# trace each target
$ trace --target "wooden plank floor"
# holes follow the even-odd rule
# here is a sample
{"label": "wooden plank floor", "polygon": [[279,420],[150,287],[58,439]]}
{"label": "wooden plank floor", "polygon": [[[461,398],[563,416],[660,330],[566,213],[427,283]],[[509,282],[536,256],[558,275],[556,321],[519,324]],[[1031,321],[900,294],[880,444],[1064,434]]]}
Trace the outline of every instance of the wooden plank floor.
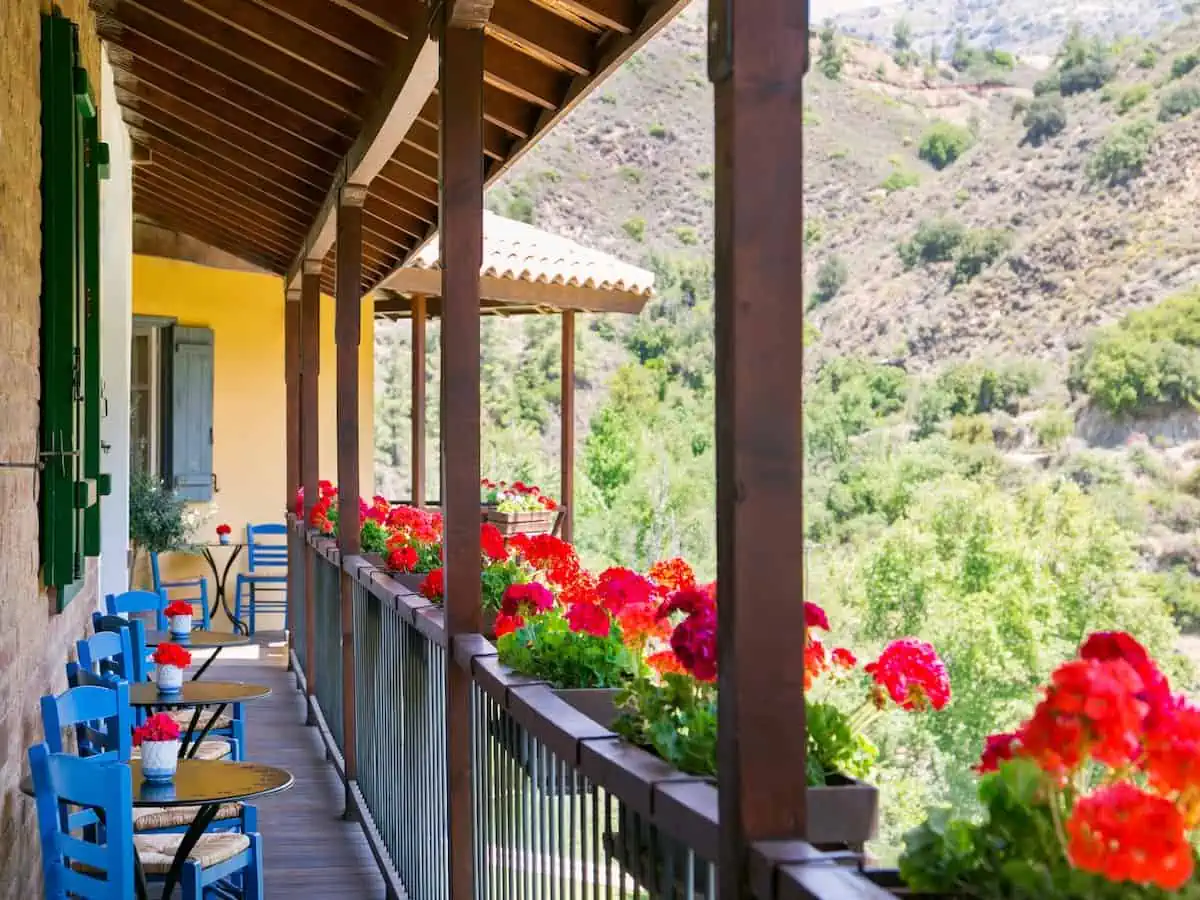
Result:
{"label": "wooden plank floor", "polygon": [[277,639],[265,638],[254,648],[233,648],[220,656],[204,678],[243,681],[268,685],[273,692],[267,699],[248,705],[248,759],[286,768],[295,776],[295,784],[289,791],[257,801],[260,831],[265,843],[265,892],[267,898],[317,900],[351,898],[382,900],[386,895],[383,881],[359,824],[340,818],[344,807],[343,789],[332,765],[326,761],[323,745],[316,728],[305,726],[303,696],[296,690],[294,676],[285,669],[284,652]]}

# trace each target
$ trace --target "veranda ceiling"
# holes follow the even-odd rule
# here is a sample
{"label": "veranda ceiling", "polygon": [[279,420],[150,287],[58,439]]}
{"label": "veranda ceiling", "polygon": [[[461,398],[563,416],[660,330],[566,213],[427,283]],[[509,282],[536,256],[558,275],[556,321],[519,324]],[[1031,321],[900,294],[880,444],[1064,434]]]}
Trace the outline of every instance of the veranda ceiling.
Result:
{"label": "veranda ceiling", "polygon": [[[370,182],[365,208],[363,291],[378,287],[433,235],[438,225],[439,117],[436,46],[429,31],[435,10],[413,0],[92,0],[116,73],[118,100],[135,141],[150,151],[150,161],[134,170],[134,210],[139,216],[194,237],[291,280],[304,257],[323,259],[323,289],[334,292],[333,211],[341,184]],[[490,181],[687,2],[683,0],[496,0],[485,28],[484,163]]]}

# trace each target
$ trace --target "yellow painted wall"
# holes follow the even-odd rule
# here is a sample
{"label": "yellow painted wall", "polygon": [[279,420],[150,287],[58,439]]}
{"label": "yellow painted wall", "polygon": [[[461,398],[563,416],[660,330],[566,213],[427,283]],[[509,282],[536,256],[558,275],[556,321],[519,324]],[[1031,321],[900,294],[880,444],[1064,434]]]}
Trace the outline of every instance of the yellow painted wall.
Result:
{"label": "yellow painted wall", "polygon": [[[211,268],[186,262],[136,255],[133,267],[133,314],[175,317],[180,325],[209,327],[214,332],[214,433],[213,466],[218,480],[217,511],[198,534],[199,539],[215,540],[215,525],[224,522],[234,528],[234,537],[244,536],[245,523],[282,522],[286,483],[286,422],[284,368],[284,291],[281,277]],[[321,298],[320,476],[336,482],[336,386],[333,299]],[[364,302],[360,373],[360,470],[368,480],[373,470],[373,323],[369,301]],[[201,558],[172,553],[164,578],[209,574]],[[281,627],[278,617],[263,617],[257,622],[260,630]],[[229,550],[217,550],[213,553],[222,565]],[[235,580],[231,572],[228,587],[231,607]],[[220,616],[213,627],[228,626]],[[372,493],[369,481],[362,493]],[[210,601],[216,588],[210,583]]]}

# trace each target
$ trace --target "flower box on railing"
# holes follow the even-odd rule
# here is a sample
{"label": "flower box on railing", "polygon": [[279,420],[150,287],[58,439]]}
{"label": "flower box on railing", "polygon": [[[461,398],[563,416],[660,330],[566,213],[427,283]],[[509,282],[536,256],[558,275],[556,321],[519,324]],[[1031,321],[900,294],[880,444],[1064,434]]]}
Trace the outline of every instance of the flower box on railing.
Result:
{"label": "flower box on railing", "polygon": [[487,521],[495,526],[505,538],[517,534],[547,534],[553,531],[558,512],[550,509],[533,511],[502,512],[497,509],[490,509],[487,514]]}
{"label": "flower box on railing", "polygon": [[585,688],[583,689],[558,689],[553,692],[575,709],[611,731],[619,714],[615,699],[619,691],[615,689],[603,688]]}

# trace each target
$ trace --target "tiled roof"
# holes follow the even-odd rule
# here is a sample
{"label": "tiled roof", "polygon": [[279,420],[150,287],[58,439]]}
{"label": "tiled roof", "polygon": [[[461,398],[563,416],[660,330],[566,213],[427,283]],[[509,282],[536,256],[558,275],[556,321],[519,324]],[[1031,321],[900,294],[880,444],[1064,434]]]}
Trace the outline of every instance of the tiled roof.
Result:
{"label": "tiled roof", "polygon": [[[610,255],[587,248],[571,240],[553,235],[529,225],[484,211],[484,251],[481,275],[533,283],[557,284],[630,294],[645,298],[653,295],[654,276],[651,272],[623,262]],[[408,264],[415,269],[440,269],[440,239],[435,236]]]}

